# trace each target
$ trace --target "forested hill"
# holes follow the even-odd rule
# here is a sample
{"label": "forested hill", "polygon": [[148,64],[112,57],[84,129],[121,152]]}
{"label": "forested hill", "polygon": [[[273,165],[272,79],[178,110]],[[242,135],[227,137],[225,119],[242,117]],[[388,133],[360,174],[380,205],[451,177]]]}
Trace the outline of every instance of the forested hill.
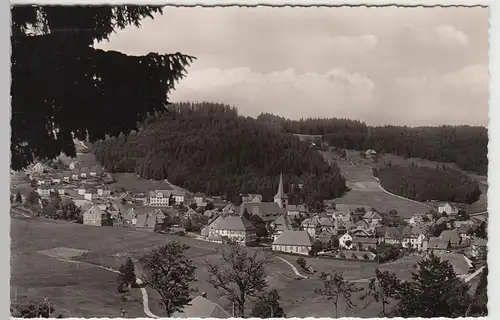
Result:
{"label": "forested hill", "polygon": [[315,135],[323,135],[323,141],[331,146],[349,149],[362,150],[373,149],[377,151],[383,151],[401,156],[422,158],[434,161],[455,163],[461,169],[483,175],[487,173],[488,162],[487,157],[488,131],[485,127],[458,126],[420,127],[392,126],[368,126],[364,123],[359,121],[346,119],[317,119],[290,120],[270,114],[262,114],[257,118],[261,123],[285,133],[291,133]]}
{"label": "forested hill", "polygon": [[221,104],[205,103],[194,104],[184,103],[170,106],[169,111],[150,117],[140,124],[138,132],[107,139],[93,144],[92,149],[99,162],[112,172],[134,172],[145,178],[158,179],[166,179],[193,192],[201,191],[211,195],[226,195],[233,200],[238,193],[255,192],[261,193],[265,200],[271,200],[276,192],[279,174],[283,171],[285,184],[303,182],[306,201],[311,202],[338,197],[346,190],[344,178],[340,174],[338,167],[327,164],[319,153],[311,149],[303,142],[293,135],[272,129],[253,118],[239,116],[236,109]]}

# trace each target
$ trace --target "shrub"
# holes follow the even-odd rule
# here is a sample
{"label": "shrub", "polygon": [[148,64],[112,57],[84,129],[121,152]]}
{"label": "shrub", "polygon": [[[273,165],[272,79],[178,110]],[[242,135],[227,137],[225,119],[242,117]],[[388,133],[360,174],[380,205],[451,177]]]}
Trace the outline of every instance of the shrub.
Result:
{"label": "shrub", "polygon": [[368,260],[370,259],[368,255],[366,253],[363,255],[363,259]]}
{"label": "shrub", "polygon": [[307,268],[307,264],[305,259],[302,257],[298,257],[296,261],[297,265],[299,265],[302,269],[306,269]]}

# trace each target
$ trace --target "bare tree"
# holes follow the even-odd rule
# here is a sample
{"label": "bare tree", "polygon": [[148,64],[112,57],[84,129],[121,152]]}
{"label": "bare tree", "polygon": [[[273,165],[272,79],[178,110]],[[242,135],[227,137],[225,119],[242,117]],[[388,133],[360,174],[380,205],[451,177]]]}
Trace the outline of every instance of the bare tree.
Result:
{"label": "bare tree", "polygon": [[342,299],[345,303],[347,308],[351,308],[356,306],[352,301],[352,294],[363,290],[355,285],[355,284],[345,280],[342,274],[337,272],[332,275],[328,273],[323,272],[320,278],[324,281],[324,288],[316,289],[315,292],[326,297],[327,299],[332,301],[335,307],[335,315],[338,319],[338,310],[339,304]]}
{"label": "bare tree", "polygon": [[212,264],[207,261],[208,269],[211,276],[210,283],[217,289],[221,291],[221,296],[223,296],[233,303],[233,309],[237,314],[238,317],[244,317],[246,304],[249,298],[257,298],[260,293],[264,292],[266,285],[264,268],[266,264],[271,262],[271,256],[264,254],[260,251],[251,252],[235,243],[231,243],[229,247],[221,250],[222,263],[218,264]]}
{"label": "bare tree", "polygon": [[192,262],[183,254],[189,247],[174,241],[153,250],[138,260],[142,264],[143,270],[142,277],[145,283],[158,292],[161,298],[160,302],[169,317],[175,312],[179,311],[191,301],[190,294],[190,283],[195,280],[195,267]]}

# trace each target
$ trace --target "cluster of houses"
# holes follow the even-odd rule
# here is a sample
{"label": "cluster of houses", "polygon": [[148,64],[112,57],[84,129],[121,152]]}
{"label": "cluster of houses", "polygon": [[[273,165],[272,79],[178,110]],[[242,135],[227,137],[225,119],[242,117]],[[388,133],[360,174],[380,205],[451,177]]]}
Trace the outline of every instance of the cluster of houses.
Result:
{"label": "cluster of houses", "polygon": [[[235,241],[243,245],[252,245],[258,241],[257,229],[246,217],[257,214],[265,223],[272,243],[271,248],[275,251],[310,256],[316,243],[323,248],[332,246],[332,242],[336,242],[335,251],[347,250],[352,258],[372,260],[376,258],[372,252],[381,244],[388,244],[421,252],[432,250],[445,253],[455,249],[470,248],[472,256],[477,255],[481,248],[485,246],[485,241],[471,238],[470,230],[476,228],[482,222],[480,218],[475,218],[465,221],[456,221],[459,210],[456,206],[445,202],[436,209],[441,217],[435,222],[430,213],[416,214],[406,220],[405,226],[388,226],[383,223],[384,215],[367,206],[330,203],[323,212],[310,214],[306,206],[289,204],[283,185],[283,178],[281,174],[278,189],[272,202],[264,202],[261,195],[242,195],[242,203],[238,206],[220,200],[209,198],[203,193],[190,194],[181,190],[152,190],[144,194],[135,194],[128,192],[113,201],[109,187],[100,180],[104,174],[97,166],[84,171],[76,161],[69,165],[71,170],[58,174],[48,173],[42,164],[37,164],[32,168],[30,177],[38,181],[38,192],[42,197],[49,196],[52,191],[67,196],[64,184],[79,182],[75,190],[74,202],[83,210],[83,224],[95,226],[105,226],[130,227],[153,231],[167,217],[181,221],[199,216],[205,217],[207,222],[198,236],[199,240],[222,243],[229,240]],[[438,237],[430,236],[429,229],[434,225],[447,225]],[[208,208],[209,203],[217,203],[216,207]]]}

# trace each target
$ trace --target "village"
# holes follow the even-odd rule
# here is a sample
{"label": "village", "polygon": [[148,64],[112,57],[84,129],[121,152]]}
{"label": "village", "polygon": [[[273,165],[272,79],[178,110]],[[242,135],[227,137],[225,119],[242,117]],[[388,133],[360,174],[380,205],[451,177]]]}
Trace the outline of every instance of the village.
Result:
{"label": "village", "polygon": [[[257,246],[266,248],[274,252],[294,255],[355,261],[362,263],[381,263],[395,260],[408,256],[424,256],[431,251],[449,260],[461,277],[468,277],[484,265],[484,253],[487,243],[485,234],[487,219],[485,215],[470,215],[450,203],[438,203],[435,210],[415,214],[408,218],[400,217],[397,211],[379,212],[374,208],[368,206],[325,201],[323,210],[309,210],[305,204],[289,204],[282,175],[280,175],[279,186],[273,202],[263,202],[261,194],[241,194],[241,204],[233,204],[219,197],[209,197],[202,193],[193,193],[177,188],[137,192],[111,187],[112,177],[98,165],[84,167],[76,159],[67,164],[66,170],[57,170],[39,162],[29,168],[26,172],[36,193],[41,210],[55,197],[60,201],[71,201],[79,210],[79,215],[72,221],[95,227],[131,228],[147,232],[166,233],[194,238],[198,241],[221,243],[233,241],[248,247]],[[26,202],[30,195],[21,195],[22,203]],[[19,198],[18,194],[12,194],[10,198]]]}

